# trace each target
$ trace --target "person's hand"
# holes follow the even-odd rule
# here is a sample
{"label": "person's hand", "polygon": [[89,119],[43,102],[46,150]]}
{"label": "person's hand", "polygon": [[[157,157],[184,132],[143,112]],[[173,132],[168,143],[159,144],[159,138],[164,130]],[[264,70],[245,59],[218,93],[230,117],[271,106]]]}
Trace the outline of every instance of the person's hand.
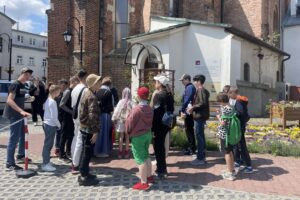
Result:
{"label": "person's hand", "polygon": [[27,112],[23,111],[20,112],[20,113],[23,117],[27,117],[31,116],[31,114]]}
{"label": "person's hand", "polygon": [[193,109],[192,107],[188,108],[187,109],[187,113],[192,113]]}
{"label": "person's hand", "polygon": [[90,141],[92,143],[90,144],[95,144],[97,139],[97,133],[94,133]]}
{"label": "person's hand", "polygon": [[28,102],[33,102],[35,99],[35,97],[33,96],[29,96],[27,99]]}

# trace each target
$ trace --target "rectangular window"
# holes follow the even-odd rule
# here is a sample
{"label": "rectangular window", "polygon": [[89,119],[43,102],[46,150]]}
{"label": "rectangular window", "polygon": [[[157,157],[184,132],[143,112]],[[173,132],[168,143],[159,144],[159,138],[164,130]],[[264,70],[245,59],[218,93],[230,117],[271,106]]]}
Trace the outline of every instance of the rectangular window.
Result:
{"label": "rectangular window", "polygon": [[126,41],[121,39],[128,36],[128,0],[116,0],[115,11],[116,18],[115,29],[115,48],[126,48]]}
{"label": "rectangular window", "polygon": [[29,44],[32,45],[33,41],[31,37],[29,40]]}
{"label": "rectangular window", "polygon": [[17,41],[20,42],[21,38],[21,36],[19,34],[17,37]]}
{"label": "rectangular window", "polygon": [[21,43],[23,43],[24,37],[22,35],[20,39]]}
{"label": "rectangular window", "polygon": [[34,66],[34,58],[33,57],[29,57],[29,66]]}
{"label": "rectangular window", "polygon": [[21,56],[17,56],[17,64],[22,65],[23,63],[23,57]]}
{"label": "rectangular window", "polygon": [[47,41],[43,41],[43,47],[47,47]]}
{"label": "rectangular window", "polygon": [[33,38],[32,45],[35,45],[36,40],[34,39]]}
{"label": "rectangular window", "polygon": [[3,39],[4,38],[0,37],[0,54],[2,52],[3,48]]}
{"label": "rectangular window", "polygon": [[45,59],[43,59],[42,64],[43,67],[46,67],[47,63],[47,60]]}

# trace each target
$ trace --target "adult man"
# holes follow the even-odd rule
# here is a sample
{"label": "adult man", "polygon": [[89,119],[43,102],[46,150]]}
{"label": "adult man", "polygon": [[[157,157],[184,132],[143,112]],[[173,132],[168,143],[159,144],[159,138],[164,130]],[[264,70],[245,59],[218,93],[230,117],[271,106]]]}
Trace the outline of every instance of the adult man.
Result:
{"label": "adult man", "polygon": [[71,94],[71,98],[72,100],[71,105],[73,110],[76,110],[76,105],[77,107],[78,115],[76,119],[74,119],[74,135],[71,149],[72,157],[72,174],[76,174],[79,173],[79,168],[80,160],[82,149],[82,136],[79,129],[80,122],[79,121],[79,111],[81,106],[81,102],[82,98],[87,90],[86,85],[86,78],[88,74],[86,70],[83,69],[79,71],[77,75],[80,81],[80,83],[72,90]]}
{"label": "adult man", "polygon": [[205,164],[206,162],[206,144],[204,132],[204,126],[206,122],[207,119],[209,119],[209,97],[210,95],[208,91],[204,88],[204,84],[206,79],[204,75],[196,75],[193,79],[195,87],[196,87],[196,94],[194,100],[193,106],[189,108],[188,108],[187,112],[189,113],[193,113],[193,117],[195,121],[196,125],[196,129],[197,147],[198,145],[197,152],[197,158],[192,161],[191,164],[196,166]]}
{"label": "adult man", "polygon": [[69,88],[63,91],[63,93],[59,106],[60,110],[61,108],[62,120],[62,126],[60,144],[59,159],[69,162],[71,157],[71,147],[74,134],[74,124],[72,116],[73,110],[72,111],[71,100],[71,93],[73,89],[79,82],[79,78],[75,76],[70,78],[70,83]]}
{"label": "adult man", "polygon": [[8,143],[7,148],[7,154],[6,169],[10,171],[14,170],[18,170],[23,169],[15,164],[14,156],[16,147],[19,141],[19,146],[18,150],[17,161],[21,161],[24,160],[25,154],[25,139],[24,126],[24,122],[23,118],[32,115],[24,110],[25,95],[27,91],[24,84],[29,80],[33,72],[31,69],[26,67],[21,70],[21,74],[17,80],[10,85],[6,105],[4,109],[3,116],[4,117],[9,119],[11,125],[10,128],[10,134]]}
{"label": "adult man", "polygon": [[191,82],[191,76],[187,74],[183,74],[181,78],[179,79],[185,87],[185,89],[182,98],[182,107],[180,111],[181,117],[185,118],[184,119],[185,130],[189,145],[184,154],[186,155],[190,155],[195,154],[196,148],[194,130],[194,122],[192,113],[187,113],[186,111],[189,104],[192,104],[196,91],[196,89]]}
{"label": "adult man", "polygon": [[35,127],[37,124],[38,120],[37,115],[39,114],[41,118],[42,122],[44,114],[43,105],[47,98],[44,84],[40,81],[38,77],[36,77],[33,79],[33,83],[30,87],[29,93],[30,95],[35,97],[34,101],[31,103],[32,109],[32,122],[33,120]]}

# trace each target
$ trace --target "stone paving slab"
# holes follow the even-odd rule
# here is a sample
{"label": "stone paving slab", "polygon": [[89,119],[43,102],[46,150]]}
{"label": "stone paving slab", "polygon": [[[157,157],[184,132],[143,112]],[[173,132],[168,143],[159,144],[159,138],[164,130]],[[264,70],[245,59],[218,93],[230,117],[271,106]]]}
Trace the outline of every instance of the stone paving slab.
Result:
{"label": "stone paving slab", "polygon": [[[56,173],[40,172],[39,167],[41,160],[31,164],[29,168],[38,171],[38,175],[28,179],[16,178],[15,172],[5,172],[3,163],[0,167],[0,200],[20,199],[45,200],[55,199],[59,200],[64,199],[76,200],[97,199],[108,199],[137,200],[144,199],[154,200],[164,199],[168,200],[175,199],[206,199],[213,200],[217,199],[228,200],[237,199],[250,200],[254,199],[265,200],[295,200],[300,198],[279,196],[275,195],[268,195],[230,190],[207,186],[203,186],[175,181],[156,181],[148,191],[136,191],[131,189],[131,186],[139,180],[133,173],[101,168],[92,168],[92,173],[96,174],[100,182],[97,186],[89,187],[79,186],[77,182],[77,176],[71,175],[69,166],[61,163],[56,159],[52,159],[57,169]],[[0,147],[0,162],[4,163],[6,150]],[[36,157],[33,157],[36,161]]]}
{"label": "stone paving slab", "polygon": [[[37,164],[31,164],[29,168],[38,170],[38,175],[27,179],[16,178],[15,173],[13,172],[6,172],[3,165],[1,165],[0,188],[0,199],[6,200],[13,199],[30,199],[34,200],[51,199],[68,199],[72,200],[89,199],[125,199],[132,200],[147,199],[151,200],[166,199],[208,199],[212,200],[217,199],[222,199],[226,200],[239,199],[248,200],[253,199],[276,200],[296,200],[297,198],[241,192],[212,187],[189,184],[171,181],[158,181],[147,191],[135,191],[131,189],[131,186],[138,181],[138,178],[134,175],[130,173],[125,173],[113,170],[97,168],[92,169],[92,173],[96,174],[100,182],[97,186],[89,187],[78,186],[76,181],[77,177],[71,174],[68,166],[59,164],[56,159],[52,159],[56,165],[58,170],[54,173],[50,173],[40,172]],[[4,157],[5,151],[2,147],[0,150],[1,160],[2,164],[4,161]]]}

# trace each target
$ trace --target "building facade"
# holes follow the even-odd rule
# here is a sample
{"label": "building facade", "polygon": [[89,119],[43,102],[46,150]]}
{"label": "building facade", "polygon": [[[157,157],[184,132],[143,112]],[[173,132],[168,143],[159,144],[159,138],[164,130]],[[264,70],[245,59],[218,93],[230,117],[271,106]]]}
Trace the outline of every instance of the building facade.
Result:
{"label": "building facade", "polygon": [[[85,1],[71,0],[65,1],[55,0],[51,0],[51,9],[47,10],[48,18],[48,37],[49,41],[48,54],[49,59],[48,62],[49,67],[48,78],[53,81],[75,74],[78,69],[82,67],[87,69],[91,73],[98,73],[102,75],[108,75],[112,76],[115,86],[120,90],[125,86],[130,84],[130,68],[124,65],[124,58],[127,46],[126,42],[121,39],[133,35],[148,32],[150,29],[150,16],[166,16],[192,19],[215,23],[228,23],[241,30],[245,31],[249,34],[267,40],[271,37],[275,31],[279,31],[282,16],[281,12],[285,12],[287,0],[211,0],[107,0],[101,1],[95,0]],[[83,61],[83,65],[80,67],[80,44],[78,40],[78,34],[79,26],[83,26],[83,42],[82,47]],[[68,29],[72,29],[73,37],[70,45],[65,44],[62,34]],[[72,19],[68,20],[71,17],[77,17]]]}
{"label": "building facade", "polygon": [[12,32],[13,45],[12,56],[12,64],[14,71],[12,75],[12,79],[16,79],[19,75],[21,70],[24,66],[31,68],[34,72],[34,76],[41,78],[46,75],[47,71],[47,49],[48,44],[47,37],[40,35],[23,31],[13,29]]}
{"label": "building facade", "polygon": [[0,13],[0,79],[8,79],[9,73],[10,52],[9,43],[10,38],[12,38],[12,27],[16,22],[12,19],[8,17],[8,16],[1,12]]}
{"label": "building facade", "polygon": [[286,61],[285,70],[285,76],[284,78],[286,82],[291,84],[291,85],[300,87],[300,81],[299,77],[300,71],[300,62],[299,58],[300,52],[300,1],[293,0],[292,2],[291,0],[291,12],[287,17],[284,24],[284,35],[283,33],[284,39],[284,50],[291,53],[291,55],[292,55],[290,59]]}

